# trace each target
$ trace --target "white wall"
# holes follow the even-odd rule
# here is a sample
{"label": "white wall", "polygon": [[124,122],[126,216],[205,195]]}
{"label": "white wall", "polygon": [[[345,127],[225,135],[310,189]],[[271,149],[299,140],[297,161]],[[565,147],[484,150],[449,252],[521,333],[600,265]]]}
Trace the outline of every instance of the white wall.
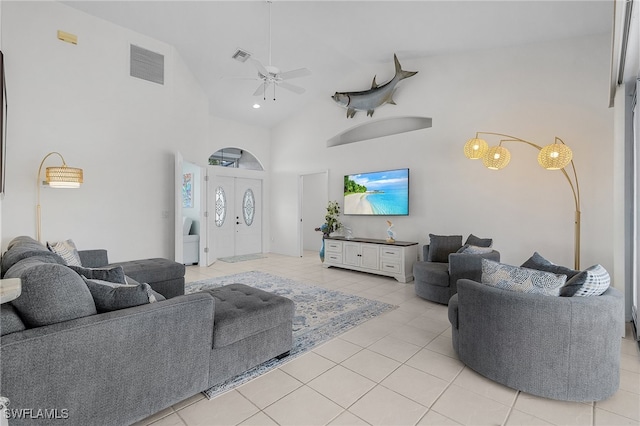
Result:
{"label": "white wall", "polygon": [[[7,191],[2,207],[3,246],[16,235],[35,235],[36,174],[39,163],[46,153],[54,150],[63,153],[68,165],[83,168],[85,182],[79,190],[42,190],[43,240],[74,239],[79,248],[108,248],[111,261],[158,256],[173,258],[174,151],[181,147],[206,143],[208,107],[207,99],[173,47],[85,14],[56,2],[3,2],[2,24],[3,46],[7,59],[7,82],[11,105],[9,117]],[[129,43],[135,44],[165,55],[165,84],[161,85],[129,77]],[[78,46],[57,40],[56,31],[60,29],[78,35]],[[57,160],[50,158],[46,165],[57,165]]]}
{"label": "white wall", "polygon": [[[419,60],[400,59],[404,70],[420,71],[417,75],[401,82],[394,97],[397,105],[386,105],[376,110],[374,118],[413,115],[433,117],[433,128],[341,146],[326,148],[326,140],[358,123],[372,120],[360,111],[354,119],[346,119],[344,110],[333,103],[328,96],[275,128],[272,133],[272,252],[295,254],[298,243],[296,229],[296,187],[298,174],[325,168],[330,170],[330,199],[342,201],[342,183],[344,174],[407,167],[411,169],[410,216],[393,218],[398,239],[428,243],[428,234],[475,234],[482,237],[492,237],[505,262],[519,265],[536,250],[556,263],[573,266],[573,236],[574,204],[569,186],[560,173],[543,170],[536,161],[538,151],[523,144],[510,144],[511,164],[500,172],[486,170],[481,163],[467,160],[462,153],[463,144],[478,131],[490,131],[510,134],[543,145],[553,142],[554,135],[562,138],[573,150],[582,193],[582,267],[600,263],[608,269],[612,268],[612,166],[613,112],[608,107],[610,36],[598,36],[509,48],[433,57]],[[353,228],[354,236],[385,238],[386,218],[345,216],[342,221]],[[336,88],[364,90],[375,73],[380,84],[392,77],[393,65],[390,61],[386,68],[371,69],[369,74],[355,74],[336,84]]]}
{"label": "white wall", "polygon": [[[404,69],[421,71],[416,76],[400,83],[395,97],[398,106],[386,105],[376,111],[375,118],[403,115],[432,116],[435,125],[430,129],[327,149],[326,140],[360,122],[371,120],[360,113],[352,120],[326,96],[271,131],[210,116],[204,94],[174,48],[54,2],[2,2],[2,46],[7,58],[7,76],[11,107],[8,144],[7,194],[2,205],[2,245],[18,234],[35,235],[35,176],[39,162],[48,151],[59,150],[70,165],[85,168],[85,184],[77,191],[58,191],[42,188],[43,238],[50,240],[73,238],[81,248],[108,247],[112,261],[173,254],[173,151],[180,150],[187,161],[203,166],[214,151],[230,145],[247,150],[260,160],[267,172],[265,186],[265,251],[297,255],[298,175],[329,169],[331,199],[341,200],[343,174],[401,167],[411,167],[411,216],[393,218],[399,239],[426,243],[428,233],[492,236],[506,263],[520,263],[536,250],[557,263],[571,265],[573,253],[573,205],[568,185],[557,172],[543,171],[535,162],[537,151],[523,145],[509,145],[514,158],[508,169],[494,173],[462,156],[462,144],[479,130],[509,133],[542,144],[550,143],[557,134],[573,148],[580,179],[583,217],[582,265],[600,263],[609,269],[612,264],[612,161],[598,161],[612,156],[613,112],[606,107],[610,38],[605,36],[414,60],[400,58]],[[166,84],[162,86],[128,77],[128,43],[134,43],[166,55]],[[347,76],[335,89],[364,90],[376,73],[379,83],[390,78],[393,71],[391,60],[386,67]],[[356,236],[385,238],[385,218],[344,218],[343,222],[352,227]],[[79,44],[74,46],[55,39],[58,28],[79,35]]]}

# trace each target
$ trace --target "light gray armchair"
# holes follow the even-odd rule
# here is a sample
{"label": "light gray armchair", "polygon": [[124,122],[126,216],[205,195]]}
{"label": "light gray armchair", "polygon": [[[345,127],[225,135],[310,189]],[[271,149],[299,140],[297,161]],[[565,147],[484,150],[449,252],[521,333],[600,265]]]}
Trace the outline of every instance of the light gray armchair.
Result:
{"label": "light gray armchair", "polygon": [[[430,234],[432,244],[423,246],[423,260],[415,262],[413,268],[413,273],[415,281],[415,292],[420,298],[447,305],[451,296],[457,293],[457,281],[463,278],[480,281],[482,270],[482,258],[500,262],[500,252],[493,250],[483,253],[456,253],[462,246],[462,236],[439,236]],[[488,248],[493,242],[489,239],[481,239],[471,234],[464,244]],[[430,252],[435,249],[438,253]]]}

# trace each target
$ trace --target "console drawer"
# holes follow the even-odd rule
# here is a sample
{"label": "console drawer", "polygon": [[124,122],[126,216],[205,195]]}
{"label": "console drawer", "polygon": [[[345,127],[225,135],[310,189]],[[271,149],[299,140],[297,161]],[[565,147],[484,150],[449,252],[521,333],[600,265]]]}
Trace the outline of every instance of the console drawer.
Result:
{"label": "console drawer", "polygon": [[402,272],[399,262],[393,262],[385,260],[382,260],[382,262],[381,269],[386,272],[389,272],[398,274]]}
{"label": "console drawer", "polygon": [[397,247],[391,247],[383,246],[381,249],[381,257],[389,259],[393,259],[400,260],[402,256],[402,249]]}
{"label": "console drawer", "polygon": [[338,253],[342,253],[342,249],[343,245],[342,242],[338,242],[330,240],[325,240],[325,251],[327,252]]}

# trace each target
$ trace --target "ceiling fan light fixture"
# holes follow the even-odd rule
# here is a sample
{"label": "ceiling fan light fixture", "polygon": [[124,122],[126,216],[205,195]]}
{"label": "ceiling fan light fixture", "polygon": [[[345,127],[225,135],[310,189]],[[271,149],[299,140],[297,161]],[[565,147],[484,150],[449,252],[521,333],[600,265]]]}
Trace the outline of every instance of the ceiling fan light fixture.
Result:
{"label": "ceiling fan light fixture", "polygon": [[251,61],[255,66],[258,72],[258,80],[262,82],[253,94],[255,96],[262,96],[266,101],[266,90],[273,84],[273,99],[275,102],[275,90],[277,86],[300,95],[305,92],[305,89],[299,86],[283,82],[286,80],[308,76],[312,72],[305,68],[301,68],[283,72],[277,67],[273,65],[271,61],[272,57],[271,16],[271,1],[267,0],[268,8],[268,64],[266,65],[254,58],[251,58]]}

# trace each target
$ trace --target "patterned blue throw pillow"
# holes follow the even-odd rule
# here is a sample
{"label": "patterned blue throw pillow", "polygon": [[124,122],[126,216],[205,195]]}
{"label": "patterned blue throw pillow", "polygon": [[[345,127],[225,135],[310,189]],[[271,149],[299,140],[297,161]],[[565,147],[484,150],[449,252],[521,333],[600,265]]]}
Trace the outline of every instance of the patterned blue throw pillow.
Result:
{"label": "patterned blue throw pillow", "polygon": [[559,296],[561,287],[566,283],[566,275],[513,266],[504,264],[486,259],[482,259],[482,276],[481,280],[482,284],[517,292],[546,295],[551,296]]}
{"label": "patterned blue throw pillow", "polygon": [[605,268],[598,264],[596,264],[572,277],[561,290],[560,295],[568,297],[575,297],[596,296],[600,295],[606,291],[610,285],[610,277]]}

